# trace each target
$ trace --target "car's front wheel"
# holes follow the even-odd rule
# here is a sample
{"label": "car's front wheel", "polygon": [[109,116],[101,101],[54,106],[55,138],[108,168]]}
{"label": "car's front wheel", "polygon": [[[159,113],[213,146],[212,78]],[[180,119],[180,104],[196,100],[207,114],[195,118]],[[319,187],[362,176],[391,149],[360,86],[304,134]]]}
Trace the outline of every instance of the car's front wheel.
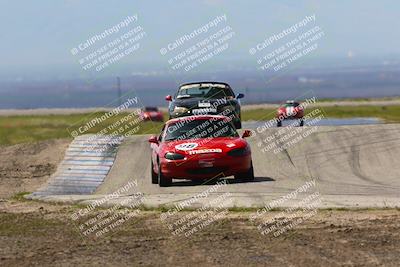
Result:
{"label": "car's front wheel", "polygon": [[168,178],[163,175],[162,172],[161,168],[161,164],[159,162],[158,169],[158,183],[160,187],[165,187],[170,186],[172,182],[172,178]]}
{"label": "car's front wheel", "polygon": [[236,129],[241,129],[242,128],[242,124],[240,120],[238,120],[234,122],[234,125]]}
{"label": "car's front wheel", "polygon": [[251,162],[251,166],[248,171],[247,171],[243,173],[239,173],[234,175],[235,180],[250,181],[254,181],[255,177],[254,176],[254,171],[252,163]]}

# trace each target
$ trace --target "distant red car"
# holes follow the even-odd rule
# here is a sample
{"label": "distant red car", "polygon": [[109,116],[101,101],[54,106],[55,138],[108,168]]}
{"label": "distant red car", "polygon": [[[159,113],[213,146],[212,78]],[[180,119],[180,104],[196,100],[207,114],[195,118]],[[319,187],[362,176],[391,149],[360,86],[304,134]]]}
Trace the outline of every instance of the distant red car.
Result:
{"label": "distant red car", "polygon": [[162,112],[159,111],[157,107],[145,107],[142,111],[140,115],[140,116],[143,120],[160,121],[164,121],[163,115]]}
{"label": "distant red car", "polygon": [[148,140],[151,144],[152,153],[151,162],[151,171],[152,183],[161,186],[167,186],[171,184],[173,179],[180,179],[203,180],[224,176],[225,177],[234,175],[235,179],[248,180],[254,180],[254,176],[250,145],[243,139],[251,135],[251,131],[245,130],[242,136],[240,137],[233,124],[228,117],[216,115],[199,115],[178,118],[167,121],[158,137],[153,136]]}
{"label": "distant red car", "polygon": [[277,113],[276,117],[277,121],[277,127],[281,127],[282,125],[282,121],[289,119],[291,120],[296,119],[300,121],[299,125],[302,126],[304,125],[304,119],[303,121],[304,113],[304,109],[300,103],[292,100],[289,100],[283,105],[279,107]]}

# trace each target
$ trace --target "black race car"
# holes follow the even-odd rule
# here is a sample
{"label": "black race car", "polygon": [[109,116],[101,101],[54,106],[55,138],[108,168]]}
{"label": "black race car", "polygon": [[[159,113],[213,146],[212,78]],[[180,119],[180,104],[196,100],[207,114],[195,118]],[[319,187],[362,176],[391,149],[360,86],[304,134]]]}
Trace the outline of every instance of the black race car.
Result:
{"label": "black race car", "polygon": [[234,125],[237,129],[241,129],[241,116],[240,103],[239,99],[244,97],[244,94],[235,95],[229,84],[220,82],[195,82],[191,83],[182,84],[174,96],[168,95],[165,99],[170,102],[169,107],[169,117],[170,119],[179,117],[197,115],[223,115],[231,118]]}

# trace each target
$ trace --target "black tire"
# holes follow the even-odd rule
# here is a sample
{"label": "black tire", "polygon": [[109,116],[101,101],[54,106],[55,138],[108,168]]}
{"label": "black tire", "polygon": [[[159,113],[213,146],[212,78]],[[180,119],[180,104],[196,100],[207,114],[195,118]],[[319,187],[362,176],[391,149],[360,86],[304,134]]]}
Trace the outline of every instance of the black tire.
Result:
{"label": "black tire", "polygon": [[152,184],[158,184],[158,175],[154,172],[154,168],[153,168],[154,166],[152,161],[151,163],[151,180]]}
{"label": "black tire", "polygon": [[277,127],[281,127],[282,125],[282,121],[278,120],[277,123]]}
{"label": "black tire", "polygon": [[303,127],[304,125],[304,121],[302,117],[300,120],[300,127]]}
{"label": "black tire", "polygon": [[238,120],[234,122],[234,125],[236,129],[241,129],[242,127],[242,125],[241,120]]}
{"label": "black tire", "polygon": [[158,183],[160,187],[166,187],[171,185],[172,181],[172,179],[170,178],[166,178],[168,177],[163,176],[160,164],[159,162],[158,168],[159,166],[158,179]]}
{"label": "black tire", "polygon": [[254,181],[255,177],[254,176],[254,171],[252,163],[251,162],[251,166],[249,170],[243,173],[241,173],[234,175],[235,180],[248,181]]}

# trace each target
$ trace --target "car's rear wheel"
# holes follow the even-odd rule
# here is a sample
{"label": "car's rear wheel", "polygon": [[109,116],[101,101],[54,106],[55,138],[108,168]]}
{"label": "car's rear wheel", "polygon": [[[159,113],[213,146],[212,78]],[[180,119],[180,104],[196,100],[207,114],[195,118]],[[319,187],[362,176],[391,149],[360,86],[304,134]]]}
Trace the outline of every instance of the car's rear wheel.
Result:
{"label": "car's rear wheel", "polygon": [[283,121],[279,120],[277,122],[277,127],[281,127],[282,126],[282,122]]}
{"label": "car's rear wheel", "polygon": [[300,126],[301,128],[304,124],[304,121],[302,117],[300,120]]}
{"label": "car's rear wheel", "polygon": [[168,178],[163,175],[162,172],[161,168],[161,164],[159,162],[158,169],[158,183],[160,187],[165,187],[170,186],[172,182],[172,178]]}
{"label": "car's rear wheel", "polygon": [[247,171],[243,173],[239,173],[235,175],[234,176],[235,180],[250,181],[254,181],[255,177],[254,176],[254,171],[252,163],[251,162],[251,166],[248,171]]}
{"label": "car's rear wheel", "polygon": [[158,184],[158,176],[154,171],[154,165],[152,161],[151,163],[151,178],[152,184]]}

